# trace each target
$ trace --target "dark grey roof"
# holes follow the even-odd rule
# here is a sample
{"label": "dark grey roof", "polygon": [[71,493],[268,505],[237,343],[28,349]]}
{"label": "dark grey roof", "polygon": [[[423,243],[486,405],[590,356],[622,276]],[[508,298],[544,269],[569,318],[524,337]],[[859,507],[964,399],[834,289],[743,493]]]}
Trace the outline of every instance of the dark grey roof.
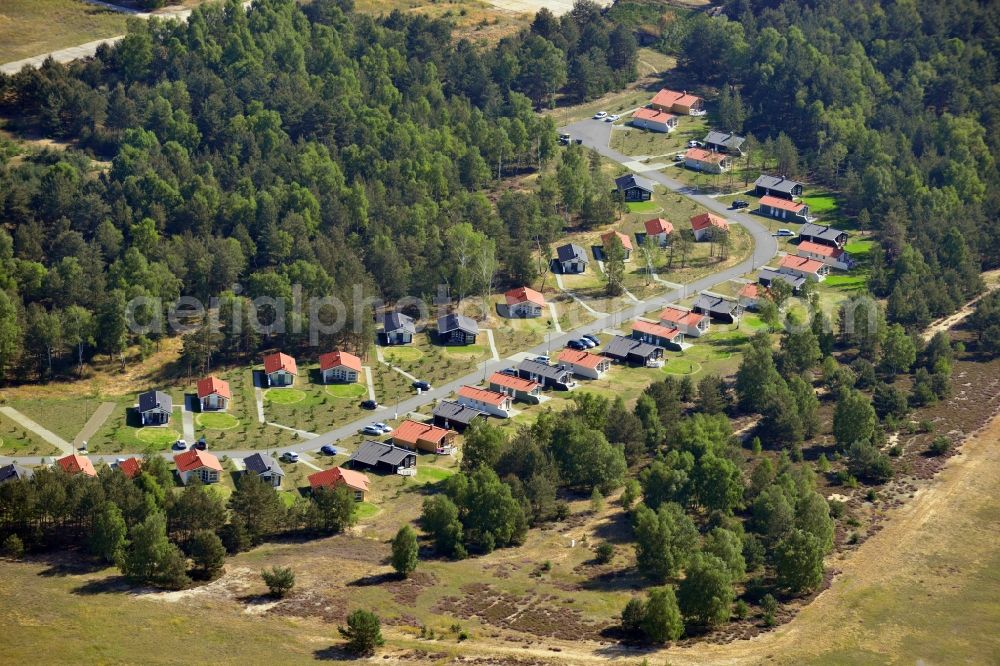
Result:
{"label": "dark grey roof", "polygon": [[468,425],[475,419],[479,417],[486,417],[488,413],[450,401],[443,401],[434,408],[433,413],[434,416],[444,418],[454,422]]}
{"label": "dark grey roof", "polygon": [[799,236],[808,236],[836,242],[841,235],[846,235],[846,232],[827,226],[810,223],[804,223],[800,229]]}
{"label": "dark grey roof", "polygon": [[172,411],[172,399],[170,395],[161,391],[149,391],[139,395],[139,412],[146,412],[157,408],[167,412]]}
{"label": "dark grey roof", "polygon": [[385,317],[383,323],[385,332],[394,332],[399,330],[403,330],[412,334],[415,333],[415,327],[414,320],[410,317],[402,313],[396,312],[392,312]]}
{"label": "dark grey roof", "polygon": [[438,333],[443,334],[458,329],[462,330],[469,333],[478,334],[478,325],[476,321],[463,315],[453,313],[438,319]]}
{"label": "dark grey roof", "polygon": [[805,283],[806,278],[802,276],[790,274],[783,271],[776,271],[770,268],[763,268],[758,275],[758,283],[766,282],[770,283],[776,280],[781,280],[785,282],[795,290],[797,290]]}
{"label": "dark grey roof", "polygon": [[795,187],[802,186],[802,183],[779,176],[761,175],[755,182],[755,187],[763,187],[771,190],[785,193],[790,195]]}
{"label": "dark grey roof", "polygon": [[247,471],[262,475],[268,472],[273,475],[278,476],[284,476],[283,472],[277,462],[269,454],[256,453],[244,459],[244,463]]}
{"label": "dark grey roof", "polygon": [[704,142],[719,145],[738,150],[742,146],[746,138],[732,133],[728,133],[712,130],[705,137]]}
{"label": "dark grey roof", "polygon": [[650,192],[655,192],[655,184],[652,180],[639,176],[635,174],[629,173],[615,179],[615,184],[618,189],[625,190],[636,187],[646,190]]}
{"label": "dark grey roof", "polygon": [[707,294],[700,294],[694,303],[693,307],[712,313],[730,314],[740,305],[735,301],[720,297]]}
{"label": "dark grey roof", "polygon": [[389,465],[400,466],[408,456],[414,455],[412,451],[398,447],[390,443],[365,440],[350,458],[350,460],[373,466],[381,462]]}
{"label": "dark grey roof", "polygon": [[24,480],[29,479],[33,476],[33,470],[12,463],[0,467],[0,484],[11,480],[18,479]]}
{"label": "dark grey roof", "polygon": [[610,342],[605,345],[603,353],[611,356],[623,358],[631,354],[646,358],[656,353],[656,349],[663,349],[654,345],[630,338],[622,336],[615,336]]}
{"label": "dark grey roof", "polygon": [[519,370],[557,381],[565,381],[567,376],[572,374],[571,371],[566,370],[559,367],[528,359],[519,362],[518,369]]}
{"label": "dark grey roof", "polygon": [[586,263],[588,261],[585,250],[580,246],[576,244],[566,244],[557,248],[557,254],[559,261],[581,260]]}

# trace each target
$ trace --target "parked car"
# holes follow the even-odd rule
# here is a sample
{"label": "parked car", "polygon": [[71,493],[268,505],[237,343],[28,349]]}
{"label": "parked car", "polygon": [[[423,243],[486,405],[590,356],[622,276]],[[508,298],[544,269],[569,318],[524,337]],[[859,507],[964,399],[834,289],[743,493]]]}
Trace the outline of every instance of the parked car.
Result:
{"label": "parked car", "polygon": [[674,155],[674,161],[678,162],[682,161],[686,158],[685,157],[682,153],[679,153]]}
{"label": "parked car", "polygon": [[566,345],[568,347],[575,350],[584,350],[588,348],[588,347],[578,340],[574,339],[567,342]]}
{"label": "parked car", "polygon": [[[533,359],[533,360],[540,363],[544,363],[546,364],[550,363],[550,358],[547,356],[538,356]],[[516,375],[516,370],[515,373]]]}
{"label": "parked car", "polygon": [[749,207],[749,202],[745,200],[734,200],[732,203],[732,209],[741,209]]}
{"label": "parked car", "polygon": [[335,447],[329,444],[321,447],[320,452],[325,455],[333,456],[337,455],[337,451]]}
{"label": "parked car", "polygon": [[203,436],[192,446],[199,450],[207,450],[207,442]]}
{"label": "parked car", "polygon": [[180,451],[184,451],[189,447],[184,439],[179,439],[174,442],[172,449]]}
{"label": "parked car", "polygon": [[606,111],[599,111],[592,117],[595,119],[604,119],[608,115]]}
{"label": "parked car", "polygon": [[360,404],[363,409],[370,410],[375,410],[378,406],[377,401],[368,399],[361,402]]}
{"label": "parked car", "polygon": [[617,114],[612,114],[608,116],[607,116],[605,120],[607,122],[614,122],[620,119],[620,116]]}
{"label": "parked car", "polygon": [[586,349],[590,349],[596,347],[598,344],[584,337],[576,340],[581,343]]}
{"label": "parked car", "polygon": [[560,143],[565,145],[570,143],[571,138],[570,134],[566,133],[560,133],[559,138]]}
{"label": "parked car", "polygon": [[689,140],[687,143],[687,147],[690,148],[696,148],[701,146],[700,142],[696,140]]}
{"label": "parked car", "polygon": [[378,422],[372,425],[382,430],[382,432],[387,433],[392,432],[393,428],[383,422]]}
{"label": "parked car", "polygon": [[581,338],[591,341],[596,346],[600,344],[600,339],[594,335],[590,334],[584,334]]}
{"label": "parked car", "polygon": [[427,382],[422,380],[412,382],[412,386],[414,389],[418,389],[424,392],[432,390],[432,386]]}
{"label": "parked car", "polygon": [[293,451],[286,451],[281,457],[282,460],[289,463],[297,463],[300,457],[298,453]]}
{"label": "parked car", "polygon": [[779,228],[775,235],[779,237],[791,237],[795,235],[790,229],[783,228]]}
{"label": "parked car", "polygon": [[362,434],[374,436],[378,436],[384,434],[382,430],[374,425],[368,425],[361,429]]}

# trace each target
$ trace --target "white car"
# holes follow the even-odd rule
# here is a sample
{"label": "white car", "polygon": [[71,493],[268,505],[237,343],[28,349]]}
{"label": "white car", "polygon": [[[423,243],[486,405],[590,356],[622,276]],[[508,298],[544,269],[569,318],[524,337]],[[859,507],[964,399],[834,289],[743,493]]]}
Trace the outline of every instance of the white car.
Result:
{"label": "white car", "polygon": [[603,111],[599,111],[592,117],[595,119],[603,119],[608,116],[607,112]]}
{"label": "white car", "polygon": [[290,463],[297,463],[300,457],[298,453],[293,451],[286,451],[282,456],[283,460]]}
{"label": "white car", "polygon": [[620,119],[620,116],[616,114],[613,114],[608,116],[607,115],[606,122],[614,122]]}
{"label": "white car", "polygon": [[383,422],[379,422],[372,425],[376,428],[380,429],[384,433],[389,433],[394,429]]}
{"label": "white car", "polygon": [[361,430],[362,434],[376,436],[380,435],[384,433],[382,429],[374,425],[367,425]]}
{"label": "white car", "polygon": [[690,140],[689,142],[688,140],[687,146],[690,148],[696,148],[700,146],[701,145],[699,141],[694,140]]}

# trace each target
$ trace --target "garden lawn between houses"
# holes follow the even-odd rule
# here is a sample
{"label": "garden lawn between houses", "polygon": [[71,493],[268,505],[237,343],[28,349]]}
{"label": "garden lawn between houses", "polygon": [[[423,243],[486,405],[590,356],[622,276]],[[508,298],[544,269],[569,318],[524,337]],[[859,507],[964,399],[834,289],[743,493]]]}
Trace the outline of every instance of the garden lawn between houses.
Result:
{"label": "garden lawn between houses", "polygon": [[26,455],[57,456],[62,454],[58,449],[44,440],[33,432],[22,427],[4,414],[0,413],[0,456],[21,456]]}
{"label": "garden lawn between houses", "polygon": [[651,157],[656,162],[670,161],[672,155],[686,151],[688,141],[693,140],[702,141],[710,128],[707,116],[680,116],[677,129],[669,133],[656,132],[631,126],[629,116],[616,123],[611,136],[610,147],[628,156],[641,157]]}
{"label": "garden lawn between houses", "polygon": [[26,416],[69,442],[74,440],[94,412],[105,400],[99,397],[72,397],[56,398],[39,397],[30,399],[19,399],[10,401],[9,405]]}
{"label": "garden lawn between houses", "polygon": [[[480,331],[476,344],[465,346],[446,346],[434,344],[430,339],[434,332],[425,331],[415,334],[412,345],[384,347],[382,351],[386,361],[423,381],[436,385],[448,382],[471,372],[475,369],[478,363],[489,356],[489,344],[484,333]],[[407,388],[407,392],[402,394],[401,398],[409,397],[412,393],[412,388]],[[419,355],[414,355],[414,350],[419,351]]]}

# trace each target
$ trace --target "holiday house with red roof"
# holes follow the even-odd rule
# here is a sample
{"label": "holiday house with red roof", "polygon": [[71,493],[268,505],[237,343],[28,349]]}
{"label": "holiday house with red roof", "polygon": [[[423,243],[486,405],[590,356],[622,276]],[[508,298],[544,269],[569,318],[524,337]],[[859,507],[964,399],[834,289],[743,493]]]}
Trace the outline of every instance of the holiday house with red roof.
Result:
{"label": "holiday house with red roof", "polygon": [[818,282],[823,281],[829,273],[830,268],[825,264],[817,260],[798,256],[787,255],[781,259],[779,270],[786,273],[803,277]]}
{"label": "holiday house with red roof", "polygon": [[473,386],[465,385],[458,390],[456,402],[461,405],[482,411],[499,418],[509,418],[512,410],[512,397],[504,393],[494,391]]}
{"label": "holiday house with red roof", "polygon": [[205,484],[217,483],[220,479],[223,472],[221,464],[216,456],[204,450],[193,448],[174,456],[174,461],[182,483],[186,485],[191,478],[198,477]]}
{"label": "holiday house with red roof", "polygon": [[769,195],[760,197],[758,211],[759,213],[776,219],[789,221],[799,223],[804,223],[811,220],[810,209],[807,204]]}
{"label": "holiday house with red roof", "polygon": [[633,113],[630,120],[630,124],[634,127],[660,133],[668,133],[674,130],[678,125],[678,117],[669,112],[654,108],[645,107],[637,110]]}
{"label": "holiday house with red roof", "polygon": [[88,457],[73,453],[56,460],[56,464],[68,474],[73,475],[81,474],[92,477],[96,477],[97,473],[93,464]]}
{"label": "holiday house with red roof", "polygon": [[502,372],[495,372],[489,379],[489,389],[494,392],[506,394],[519,401],[534,404],[539,404],[542,387],[541,384],[515,375]]}
{"label": "holiday house with red roof", "polygon": [[141,471],[143,461],[135,456],[123,460],[119,460],[116,464],[115,467],[125,475],[128,479],[134,479]]}
{"label": "holiday house with red roof", "polygon": [[706,212],[692,217],[690,220],[691,227],[696,241],[701,241],[712,240],[716,231],[729,232],[729,225],[727,221],[711,213]]}
{"label": "holiday house with red roof", "polygon": [[697,96],[690,94],[685,91],[680,92],[664,88],[657,92],[652,99],[649,106],[655,109],[672,113],[684,115],[702,115],[704,108],[704,103],[703,99]]}
{"label": "holiday house with red roof", "polygon": [[841,270],[850,270],[854,268],[855,263],[851,255],[842,248],[824,245],[810,241],[803,241],[796,247],[796,254],[801,257],[817,260],[833,268]]}
{"label": "holiday house with red roof", "polygon": [[674,350],[680,350],[685,336],[679,329],[640,319],[633,321],[631,337],[642,342]]}
{"label": "holiday house with red roof", "polygon": [[541,316],[543,310],[546,306],[545,298],[539,291],[526,287],[519,287],[505,292],[506,310],[508,318],[536,318]]}
{"label": "holiday house with red roof", "polygon": [[760,304],[760,300],[764,295],[766,288],[762,285],[755,283],[746,283],[739,291],[737,296],[740,306],[745,309],[754,309],[758,308]]}
{"label": "holiday house with red roof", "polygon": [[231,394],[229,384],[225,381],[214,376],[209,376],[198,381],[197,386],[197,397],[199,401],[201,411],[222,411],[226,410],[231,399]]}
{"label": "holiday house with red roof", "polygon": [[611,360],[603,355],[593,354],[586,351],[566,348],[559,355],[557,359],[557,366],[569,371],[577,376],[590,379],[598,379],[611,368]]}
{"label": "holiday house with red roof", "polygon": [[645,221],[644,225],[647,238],[654,238],[661,247],[668,243],[670,237],[674,230],[672,223],[663,218],[654,218]]}
{"label": "holiday house with red roof", "polygon": [[292,357],[281,352],[275,352],[264,356],[264,372],[268,387],[289,387],[293,385],[297,374],[297,367],[296,360]]}
{"label": "holiday house with red roof", "polygon": [[690,169],[702,172],[720,174],[729,170],[732,164],[731,158],[726,154],[707,150],[699,148],[690,148],[684,154],[684,165]]}
{"label": "holiday house with red roof", "polygon": [[333,490],[341,486],[346,486],[351,492],[355,502],[361,502],[366,500],[369,489],[369,479],[364,473],[339,467],[334,468],[314,473],[308,477],[310,487],[313,492],[323,489]]}
{"label": "holiday house with red roof", "polygon": [[448,447],[452,446],[456,433],[450,430],[436,426],[432,424],[406,419],[392,433],[393,443],[400,447],[434,453],[440,452]]}
{"label": "holiday house with red roof", "polygon": [[360,358],[348,352],[334,351],[320,356],[319,361],[320,372],[323,383],[356,383],[363,370]]}
{"label": "holiday house with red roof", "polygon": [[624,260],[629,261],[632,252],[634,248],[631,240],[629,236],[617,231],[612,231],[601,235],[601,238],[604,249],[605,256],[607,255],[610,244],[613,239],[617,239],[620,243],[624,251]]}
{"label": "holiday house with red roof", "polygon": [[679,329],[685,336],[700,337],[710,330],[710,317],[678,306],[671,305],[665,308],[659,315],[660,323],[667,328]]}

